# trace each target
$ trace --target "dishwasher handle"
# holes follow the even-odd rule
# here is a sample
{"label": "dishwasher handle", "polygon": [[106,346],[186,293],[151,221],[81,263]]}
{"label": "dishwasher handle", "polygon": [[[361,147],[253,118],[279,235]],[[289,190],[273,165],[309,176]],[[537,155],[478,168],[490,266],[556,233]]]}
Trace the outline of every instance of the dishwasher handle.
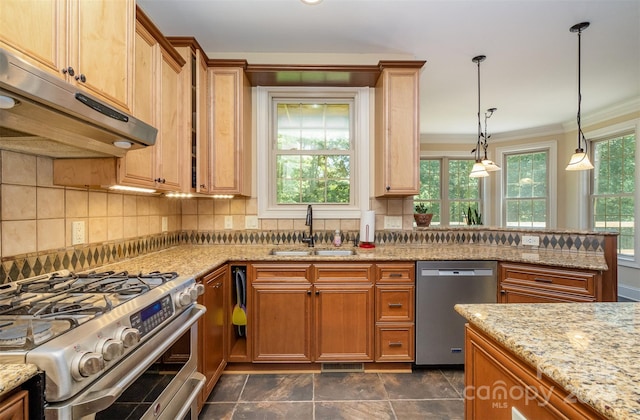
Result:
{"label": "dishwasher handle", "polygon": [[454,276],[458,277],[463,276],[493,276],[494,273],[492,269],[421,269],[421,277],[449,277]]}

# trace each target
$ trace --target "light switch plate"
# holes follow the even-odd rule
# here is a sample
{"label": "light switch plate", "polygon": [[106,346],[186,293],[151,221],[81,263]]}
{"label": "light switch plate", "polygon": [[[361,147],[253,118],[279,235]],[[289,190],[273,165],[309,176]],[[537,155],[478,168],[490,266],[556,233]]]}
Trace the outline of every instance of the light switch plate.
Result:
{"label": "light switch plate", "polygon": [[81,244],[85,243],[85,221],[73,221],[72,224],[72,229],[71,244],[74,245]]}
{"label": "light switch plate", "polygon": [[384,216],[384,229],[402,229],[402,216]]}
{"label": "light switch plate", "polygon": [[224,223],[224,228],[227,229],[233,229],[233,216],[227,215],[229,216],[225,216]]}
{"label": "light switch plate", "polygon": [[163,232],[167,232],[168,230],[168,217],[162,217],[161,222],[162,226],[161,227],[161,231]]}
{"label": "light switch plate", "polygon": [[253,215],[249,215],[251,216],[245,216],[245,229],[258,229],[258,217]]}
{"label": "light switch plate", "polygon": [[527,235],[523,235],[522,238],[522,244],[525,245],[535,246],[539,246],[539,237],[537,236]]}

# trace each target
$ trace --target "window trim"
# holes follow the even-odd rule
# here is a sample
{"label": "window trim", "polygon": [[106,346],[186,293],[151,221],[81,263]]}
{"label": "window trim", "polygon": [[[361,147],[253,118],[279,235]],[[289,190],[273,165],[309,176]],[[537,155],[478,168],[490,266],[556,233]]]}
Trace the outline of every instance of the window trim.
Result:
{"label": "window trim", "polygon": [[[443,159],[452,160],[472,160],[475,158],[469,152],[461,151],[452,151],[448,152],[444,151],[421,151],[420,155],[420,159],[437,159],[443,162]],[[486,178],[480,178],[480,200],[480,212],[482,213],[483,223],[487,225],[490,215],[486,213],[489,209],[487,195],[487,188]],[[443,185],[448,185],[449,177],[448,171],[445,171],[444,165],[441,165],[441,181],[442,183],[440,193],[441,209],[440,222],[439,226],[451,226],[447,212],[446,219],[447,224],[443,224],[444,207],[444,194]],[[449,198],[447,193],[447,203],[446,208],[448,213],[449,205]]]}
{"label": "window trim", "polygon": [[548,151],[548,225],[544,228],[556,228],[557,224],[557,141],[552,140],[535,143],[528,145],[517,145],[497,147],[496,152],[497,161],[501,163],[502,170],[497,173],[497,186],[498,192],[495,196],[494,204],[496,211],[496,220],[499,226],[507,226],[504,219],[505,215],[504,201],[505,193],[506,154],[515,154],[530,153],[540,151]]}
{"label": "window trim", "polygon": [[[626,132],[635,131],[636,139],[636,147],[635,162],[636,168],[640,168],[640,142],[638,141],[640,133],[640,119],[634,119],[595,130],[585,132],[585,135],[589,142],[589,153],[591,153],[593,141],[600,140],[609,137],[614,137],[622,134]],[[584,191],[582,207],[587,209],[584,218],[586,224],[584,227],[588,229],[593,229],[592,222],[593,216],[590,209],[591,203],[591,174],[587,173],[583,173],[580,179],[580,188]],[[636,252],[633,257],[616,253],[619,265],[635,268],[640,268],[640,252]],[[640,206],[636,205],[634,217],[635,226],[634,227],[636,234],[634,240],[634,247],[635,251],[640,251],[640,235],[637,234],[639,226],[638,221],[640,218]],[[640,202],[640,188],[636,184],[635,194],[634,198],[636,203]],[[636,173],[636,181],[640,177]]]}
{"label": "window trim", "polygon": [[[355,151],[354,156],[355,179],[354,192],[354,203],[350,205],[341,205],[319,204],[314,205],[314,217],[326,219],[360,219],[362,211],[369,210],[370,148],[369,140],[370,112],[370,89],[366,87],[350,87],[346,88],[336,87],[261,87],[256,87],[256,105],[257,179],[258,217],[266,219],[295,218],[305,218],[307,204],[278,206],[273,202],[275,194],[271,194],[270,188],[275,186],[272,152],[268,149],[272,146],[270,139],[273,121],[272,114],[272,100],[277,97],[292,98],[308,98],[319,97],[348,98],[353,100],[354,107],[353,113],[354,117],[353,126]],[[260,176],[266,172],[267,176]]]}

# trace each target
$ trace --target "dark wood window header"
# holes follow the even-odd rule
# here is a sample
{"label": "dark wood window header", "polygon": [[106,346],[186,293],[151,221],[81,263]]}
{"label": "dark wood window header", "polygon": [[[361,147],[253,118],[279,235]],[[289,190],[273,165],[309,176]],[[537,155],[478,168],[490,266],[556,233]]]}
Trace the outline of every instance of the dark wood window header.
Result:
{"label": "dark wood window header", "polygon": [[321,86],[344,87],[374,87],[383,69],[390,68],[422,68],[426,61],[381,61],[376,65],[288,65],[248,64],[246,60],[230,60],[208,59],[208,67],[243,67],[252,86]]}

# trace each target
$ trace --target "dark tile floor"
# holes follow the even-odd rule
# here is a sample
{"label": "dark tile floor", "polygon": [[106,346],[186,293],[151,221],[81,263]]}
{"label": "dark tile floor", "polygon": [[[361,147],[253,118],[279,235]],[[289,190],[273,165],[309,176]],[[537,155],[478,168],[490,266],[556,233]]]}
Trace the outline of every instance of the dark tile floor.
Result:
{"label": "dark tile floor", "polygon": [[463,386],[463,370],[417,369],[410,373],[329,373],[275,374],[223,374],[202,410],[198,420],[241,419],[342,420],[378,419],[401,420],[426,419],[464,419]]}

